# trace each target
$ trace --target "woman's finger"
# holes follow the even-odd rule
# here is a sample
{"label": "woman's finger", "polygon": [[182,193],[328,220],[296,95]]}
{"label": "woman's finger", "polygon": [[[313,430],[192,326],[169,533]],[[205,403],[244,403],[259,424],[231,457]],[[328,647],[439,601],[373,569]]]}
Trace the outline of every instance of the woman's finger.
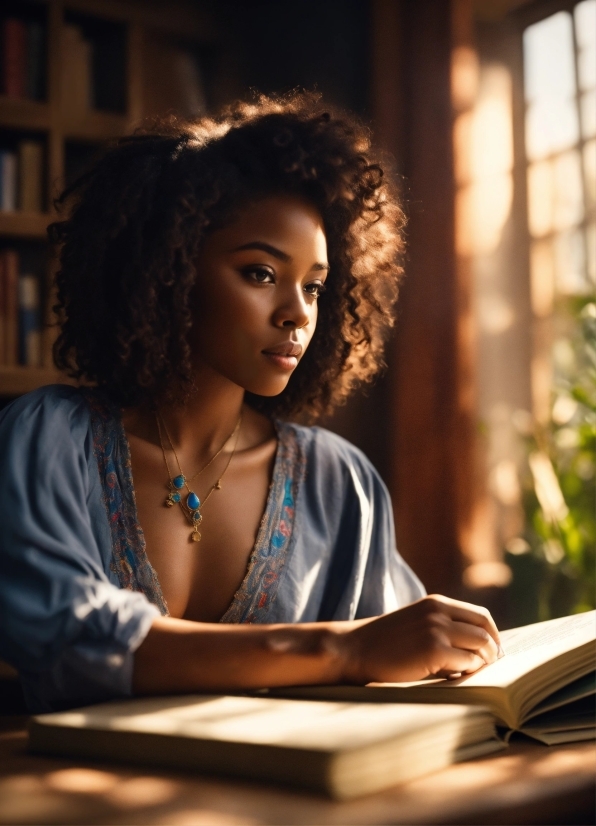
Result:
{"label": "woman's finger", "polygon": [[484,628],[474,625],[457,621],[453,621],[446,631],[451,644],[454,648],[470,650],[483,658],[486,663],[491,663],[497,660],[499,655],[498,647],[491,635]]}
{"label": "woman's finger", "polygon": [[433,595],[429,598],[436,603],[439,610],[446,610],[451,619],[472,625],[480,627],[487,631],[495,642],[498,647],[500,647],[500,638],[498,630],[488,610],[482,607],[463,602],[438,595]]}
{"label": "woman's finger", "polygon": [[479,655],[470,651],[454,648],[445,647],[441,654],[440,661],[432,671],[433,674],[451,674],[455,672],[464,673],[471,673],[486,665],[486,661]]}

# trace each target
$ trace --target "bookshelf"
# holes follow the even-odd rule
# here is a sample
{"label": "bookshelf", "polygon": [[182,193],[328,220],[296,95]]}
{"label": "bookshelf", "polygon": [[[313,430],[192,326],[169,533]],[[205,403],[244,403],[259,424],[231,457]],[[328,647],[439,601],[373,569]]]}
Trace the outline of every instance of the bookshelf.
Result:
{"label": "bookshelf", "polygon": [[[4,0],[0,14],[0,236],[0,398],[11,398],[54,381],[68,381],[52,367],[51,349],[56,330],[51,325],[52,272],[56,264],[48,258],[46,227],[56,217],[51,203],[64,185],[85,170],[106,141],[126,133],[144,116],[157,114],[167,109],[186,115],[198,114],[204,105],[204,88],[189,88],[188,60],[202,54],[212,54],[218,39],[213,25],[191,0],[67,0]],[[35,284],[37,307],[34,311],[38,344],[31,350],[24,338],[23,260]],[[176,77],[167,68],[180,62],[181,54],[185,59],[186,78]],[[7,293],[11,296],[8,309],[17,319],[5,324]],[[6,254],[12,262],[13,276],[4,276]],[[15,259],[21,269],[14,277]],[[3,188],[9,187],[4,201]],[[32,167],[38,180],[32,180]]]}

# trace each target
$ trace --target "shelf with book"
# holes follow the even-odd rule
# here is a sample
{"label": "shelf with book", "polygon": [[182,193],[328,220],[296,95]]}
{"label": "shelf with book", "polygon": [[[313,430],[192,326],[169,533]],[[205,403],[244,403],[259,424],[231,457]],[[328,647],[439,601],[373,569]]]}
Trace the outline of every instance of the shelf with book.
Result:
{"label": "shelf with book", "polygon": [[0,211],[7,213],[21,212],[42,213],[47,210],[47,134],[21,129],[5,129],[0,132]]}
{"label": "shelf with book", "polygon": [[[203,88],[201,58],[217,53],[215,31],[206,14],[200,14],[192,0],[173,0],[168,4],[119,3],[115,0],[4,0],[0,5],[0,274],[7,259],[12,273],[12,312],[9,364],[6,355],[6,331],[0,333],[0,399],[7,399],[59,378],[51,366],[51,344],[56,331],[45,326],[51,302],[53,270],[47,259],[47,226],[53,219],[52,200],[63,187],[84,172],[109,140],[123,135],[143,117],[156,115],[172,109],[187,117],[205,109],[205,97],[214,104]],[[18,333],[15,344],[14,325],[34,318],[26,309],[33,305],[40,331],[28,366],[17,362],[26,360]],[[6,323],[5,291],[0,282],[0,326]]]}
{"label": "shelf with book", "polygon": [[0,365],[7,368],[39,369],[48,365],[51,333],[46,324],[49,295],[47,273],[47,251],[45,243],[3,238],[0,245]]}
{"label": "shelf with book", "polygon": [[0,90],[7,98],[18,100],[41,101],[46,99],[47,91],[47,57],[48,9],[47,4],[28,0],[3,0],[0,16]]}
{"label": "shelf with book", "polygon": [[2,94],[0,98],[0,128],[12,128],[45,131],[49,130],[51,125],[51,112],[50,107],[47,103],[24,99],[14,99]]}
{"label": "shelf with book", "polygon": [[68,132],[72,123],[76,125],[101,112],[125,117],[128,110],[127,74],[128,52],[128,29],[125,23],[110,20],[70,10],[65,10],[61,36],[62,55],[61,88],[62,115]]}
{"label": "shelf with book", "polygon": [[4,237],[8,236],[16,238],[43,240],[47,237],[47,227],[53,216],[47,213],[39,212],[28,212],[22,211],[4,212],[0,211],[0,237]]}

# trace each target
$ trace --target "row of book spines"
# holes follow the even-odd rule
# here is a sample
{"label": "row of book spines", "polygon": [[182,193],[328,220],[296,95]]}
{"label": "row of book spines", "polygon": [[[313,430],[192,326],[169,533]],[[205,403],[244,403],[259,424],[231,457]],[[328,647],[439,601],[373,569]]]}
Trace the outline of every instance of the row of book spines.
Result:
{"label": "row of book spines", "polygon": [[8,151],[0,151],[0,210],[7,211],[22,210],[39,212],[43,211],[43,144],[26,140],[19,143],[16,152]]}
{"label": "row of book spines", "polygon": [[44,77],[45,73],[44,58],[45,51],[44,36],[44,29],[41,23],[35,21],[27,22],[15,17],[9,17],[2,21],[0,34],[2,59],[0,64],[1,74],[0,80],[2,92],[10,98],[40,100],[44,98]]}
{"label": "row of book spines", "polygon": [[41,366],[42,354],[42,333],[41,288],[40,278],[35,274],[20,271],[20,260],[18,252],[12,249],[6,249],[0,252],[0,364],[7,366],[22,365],[35,367]]}

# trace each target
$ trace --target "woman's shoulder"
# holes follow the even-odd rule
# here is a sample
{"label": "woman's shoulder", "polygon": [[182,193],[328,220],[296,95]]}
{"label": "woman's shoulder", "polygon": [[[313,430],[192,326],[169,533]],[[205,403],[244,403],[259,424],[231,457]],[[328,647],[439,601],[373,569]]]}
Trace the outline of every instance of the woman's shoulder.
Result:
{"label": "woman's shoulder", "polygon": [[383,482],[375,468],[363,451],[341,436],[325,428],[317,426],[306,426],[293,423],[284,423],[283,427],[287,428],[289,432],[294,434],[301,446],[305,456],[309,473],[315,473],[333,477],[339,475],[353,479],[355,474],[361,481],[383,486]]}

